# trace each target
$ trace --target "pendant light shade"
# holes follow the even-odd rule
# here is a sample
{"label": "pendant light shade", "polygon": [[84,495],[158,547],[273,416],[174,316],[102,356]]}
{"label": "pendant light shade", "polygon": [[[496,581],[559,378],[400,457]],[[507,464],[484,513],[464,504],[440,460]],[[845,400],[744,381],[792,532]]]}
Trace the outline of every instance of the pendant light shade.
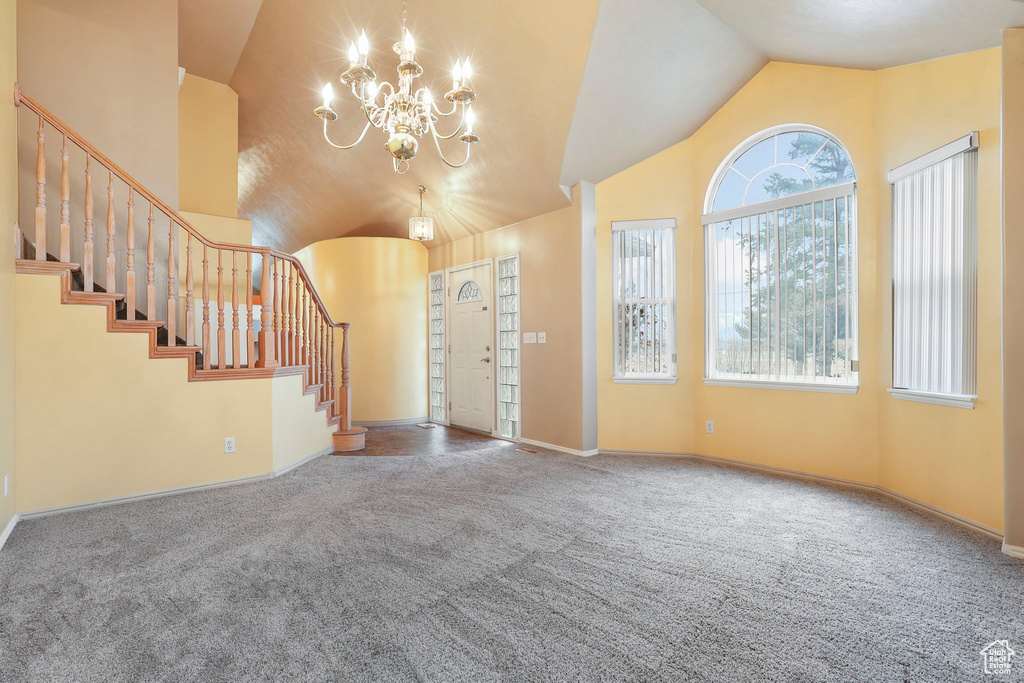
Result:
{"label": "pendant light shade", "polygon": [[418,187],[420,195],[420,211],[418,216],[410,218],[409,223],[409,239],[420,241],[427,241],[432,240],[434,235],[433,224],[433,219],[428,217],[423,217],[423,195],[428,191],[425,187],[421,185]]}
{"label": "pendant light shade", "polygon": [[433,218],[418,216],[409,219],[409,238],[414,240],[423,241],[428,241],[433,239]]}

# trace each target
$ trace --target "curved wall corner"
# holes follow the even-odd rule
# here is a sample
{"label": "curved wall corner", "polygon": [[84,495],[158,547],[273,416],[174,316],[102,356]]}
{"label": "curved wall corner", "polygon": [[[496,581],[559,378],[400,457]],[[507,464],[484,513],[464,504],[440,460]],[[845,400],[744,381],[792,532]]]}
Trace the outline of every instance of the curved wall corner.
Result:
{"label": "curved wall corner", "polygon": [[[405,239],[377,237],[344,237],[317,242],[295,253],[306,268],[331,315],[337,322],[350,322],[351,380],[354,422],[366,422],[427,418],[427,251],[421,243]],[[341,337],[339,329],[336,341],[336,368],[340,371]]]}

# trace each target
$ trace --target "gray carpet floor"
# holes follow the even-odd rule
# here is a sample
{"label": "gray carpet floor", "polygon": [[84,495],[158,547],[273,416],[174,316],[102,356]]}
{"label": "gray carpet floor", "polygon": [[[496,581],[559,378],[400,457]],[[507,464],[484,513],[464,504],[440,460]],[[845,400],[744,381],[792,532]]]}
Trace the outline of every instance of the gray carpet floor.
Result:
{"label": "gray carpet floor", "polygon": [[603,456],[586,459],[548,453],[527,454],[490,439],[445,440],[446,430],[373,429],[369,439],[401,441],[408,457],[324,457],[279,479],[22,522],[0,554],[0,681],[446,681],[902,681],[955,682],[993,680],[983,674],[980,649],[992,640],[1007,639],[1022,654],[1013,673],[998,680],[1024,680],[1024,563],[1000,554],[997,543],[874,495],[687,459]]}

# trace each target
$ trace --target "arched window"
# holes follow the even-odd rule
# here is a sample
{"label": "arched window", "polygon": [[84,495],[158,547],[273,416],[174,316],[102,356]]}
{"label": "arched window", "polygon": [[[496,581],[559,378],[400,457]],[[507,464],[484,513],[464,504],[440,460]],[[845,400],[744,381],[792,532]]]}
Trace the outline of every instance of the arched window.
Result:
{"label": "arched window", "polygon": [[481,291],[478,285],[471,280],[464,283],[459,290],[457,297],[457,302],[466,302],[480,300],[481,298]]}
{"label": "arched window", "polygon": [[705,201],[706,289],[707,294],[706,383],[851,392],[857,387],[856,310],[857,273],[855,172],[850,156],[839,140],[824,130],[810,126],[796,125],[768,129],[742,143],[724,160],[710,183]]}

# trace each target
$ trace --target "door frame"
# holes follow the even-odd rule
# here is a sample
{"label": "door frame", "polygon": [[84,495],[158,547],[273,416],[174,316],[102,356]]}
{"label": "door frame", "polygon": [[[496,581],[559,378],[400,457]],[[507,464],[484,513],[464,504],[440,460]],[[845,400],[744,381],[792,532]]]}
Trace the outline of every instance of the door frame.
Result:
{"label": "door frame", "polygon": [[449,403],[446,411],[447,425],[453,426],[451,420],[451,328],[450,304],[451,292],[451,274],[489,264],[491,269],[490,296],[487,304],[491,319],[492,336],[491,391],[492,404],[491,409],[490,436],[498,438],[497,412],[498,408],[498,355],[496,351],[498,319],[496,308],[497,295],[496,286],[496,260],[491,258],[450,267],[444,270],[445,303],[444,308],[445,347],[445,399]]}

